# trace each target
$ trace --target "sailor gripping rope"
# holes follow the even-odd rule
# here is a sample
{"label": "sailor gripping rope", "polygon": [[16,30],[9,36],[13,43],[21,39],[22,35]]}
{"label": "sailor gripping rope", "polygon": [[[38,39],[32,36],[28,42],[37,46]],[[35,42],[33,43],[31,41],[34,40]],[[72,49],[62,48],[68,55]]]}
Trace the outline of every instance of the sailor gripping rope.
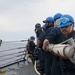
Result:
{"label": "sailor gripping rope", "polygon": [[[59,44],[50,44],[46,46],[46,50],[48,51],[52,51],[57,55],[59,56],[60,54],[61,57],[69,59],[71,62],[75,64],[75,42],[73,38],[72,38],[68,39],[68,40],[63,42]],[[67,42],[69,43],[67,44],[62,44],[66,42]]]}

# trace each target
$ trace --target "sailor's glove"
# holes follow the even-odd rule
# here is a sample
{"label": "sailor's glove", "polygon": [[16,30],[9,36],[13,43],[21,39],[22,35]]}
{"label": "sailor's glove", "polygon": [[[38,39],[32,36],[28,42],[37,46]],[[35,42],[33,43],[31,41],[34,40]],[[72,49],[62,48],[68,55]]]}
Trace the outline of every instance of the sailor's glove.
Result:
{"label": "sailor's glove", "polygon": [[48,44],[45,49],[47,51],[53,51],[54,44]]}

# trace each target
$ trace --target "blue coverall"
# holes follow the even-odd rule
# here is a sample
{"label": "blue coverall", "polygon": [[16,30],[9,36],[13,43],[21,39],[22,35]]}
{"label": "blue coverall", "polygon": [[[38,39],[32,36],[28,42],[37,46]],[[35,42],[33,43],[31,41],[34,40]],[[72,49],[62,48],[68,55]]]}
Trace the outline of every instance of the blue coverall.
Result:
{"label": "blue coverall", "polygon": [[[48,39],[51,45],[51,42],[53,44],[57,44],[62,42],[67,39],[66,38],[64,35],[63,35],[58,27],[54,27],[45,39]],[[52,61],[53,59],[51,71],[51,75],[61,75],[61,71],[60,66],[59,57],[54,55],[53,56]],[[49,65],[49,64],[48,63],[48,65]]]}
{"label": "blue coverall", "polygon": [[[41,51],[41,55],[40,58],[41,56],[41,61],[42,63],[40,64],[44,64],[42,66],[44,69],[46,75],[52,75],[50,74],[51,72],[52,60],[52,56],[50,55],[53,55],[49,52],[47,52],[42,49]],[[40,35],[39,40],[41,41],[39,47],[42,48],[43,44],[43,42],[45,38],[52,29],[54,28],[53,25],[51,26],[48,28],[47,28],[45,32]]]}
{"label": "blue coverall", "polygon": [[[60,59],[60,66],[62,70],[62,75],[75,75],[75,64],[70,61],[69,59],[65,60],[66,59]],[[66,38],[66,39],[73,38],[75,39],[75,31],[72,31]]]}

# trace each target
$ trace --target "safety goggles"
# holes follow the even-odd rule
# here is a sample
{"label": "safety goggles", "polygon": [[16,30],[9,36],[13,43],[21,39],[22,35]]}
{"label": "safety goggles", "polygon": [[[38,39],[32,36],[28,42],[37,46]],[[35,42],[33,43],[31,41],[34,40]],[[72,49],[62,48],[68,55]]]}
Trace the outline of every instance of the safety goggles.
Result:
{"label": "safety goggles", "polygon": [[56,23],[58,26],[62,24],[72,23],[73,22],[69,20],[71,19],[64,17],[59,19],[58,20],[57,18]]}

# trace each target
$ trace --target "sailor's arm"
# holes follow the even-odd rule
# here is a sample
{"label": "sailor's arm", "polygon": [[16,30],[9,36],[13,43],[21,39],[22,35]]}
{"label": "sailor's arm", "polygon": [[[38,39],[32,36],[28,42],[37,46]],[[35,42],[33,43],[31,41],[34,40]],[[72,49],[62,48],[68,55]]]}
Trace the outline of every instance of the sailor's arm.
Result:
{"label": "sailor's arm", "polygon": [[43,50],[45,50],[47,45],[49,44],[49,40],[45,39],[43,43]]}
{"label": "sailor's arm", "polygon": [[56,56],[58,55],[51,50],[53,49],[47,49],[49,50],[46,49],[46,45],[47,47],[50,43],[48,39],[45,39],[43,43],[43,50],[47,51],[48,51],[55,55]]}

